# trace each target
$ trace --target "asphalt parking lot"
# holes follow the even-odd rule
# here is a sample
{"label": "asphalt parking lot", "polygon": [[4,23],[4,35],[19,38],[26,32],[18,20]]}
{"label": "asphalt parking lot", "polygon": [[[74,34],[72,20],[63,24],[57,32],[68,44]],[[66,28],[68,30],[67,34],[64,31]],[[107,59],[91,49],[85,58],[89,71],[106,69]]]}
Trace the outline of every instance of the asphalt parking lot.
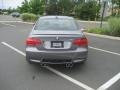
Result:
{"label": "asphalt parking lot", "polygon": [[7,21],[5,20],[10,21],[21,21],[21,19],[19,18],[14,18],[10,15],[0,15],[0,21]]}
{"label": "asphalt parking lot", "polygon": [[89,41],[89,48],[88,61],[83,65],[76,66],[72,68],[67,68],[64,66],[60,66],[55,65],[55,66],[44,67],[44,68],[39,66],[38,64],[30,65],[26,62],[25,57],[25,40],[27,37],[32,27],[32,24],[23,23],[17,22],[0,22],[0,90],[107,90],[105,89],[112,90],[120,90],[120,83],[119,78],[120,80],[120,73],[119,75],[120,69],[120,41],[116,40],[112,40],[108,39],[100,38],[93,36],[87,36],[87,37]]}

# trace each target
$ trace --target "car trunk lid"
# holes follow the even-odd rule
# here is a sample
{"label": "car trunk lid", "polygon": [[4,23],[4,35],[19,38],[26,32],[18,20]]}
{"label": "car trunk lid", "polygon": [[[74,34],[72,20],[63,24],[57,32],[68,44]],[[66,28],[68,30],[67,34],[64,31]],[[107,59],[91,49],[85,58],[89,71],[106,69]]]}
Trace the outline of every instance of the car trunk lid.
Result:
{"label": "car trunk lid", "polygon": [[47,50],[45,49],[50,50],[54,50],[52,51],[60,50],[58,51],[67,50],[75,50],[77,47],[73,45],[72,44],[73,40],[77,38],[82,38],[83,37],[83,33],[82,35],[81,31],[76,31],[78,30],[74,31],[42,31],[34,30],[32,33],[32,37],[35,37],[40,39],[44,42],[43,45],[37,46],[36,45],[37,49],[42,50]]}

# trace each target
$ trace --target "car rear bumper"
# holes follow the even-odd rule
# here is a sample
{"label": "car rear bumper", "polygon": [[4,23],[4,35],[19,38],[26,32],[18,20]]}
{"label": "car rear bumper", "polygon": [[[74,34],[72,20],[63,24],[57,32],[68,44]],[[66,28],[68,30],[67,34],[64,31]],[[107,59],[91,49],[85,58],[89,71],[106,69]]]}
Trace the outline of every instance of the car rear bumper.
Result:
{"label": "car rear bumper", "polygon": [[26,58],[33,62],[44,63],[53,64],[57,64],[72,63],[77,63],[83,61],[87,58],[88,49],[84,48],[75,50],[73,51],[74,50],[70,51],[42,51],[38,50],[35,48],[26,48]]}

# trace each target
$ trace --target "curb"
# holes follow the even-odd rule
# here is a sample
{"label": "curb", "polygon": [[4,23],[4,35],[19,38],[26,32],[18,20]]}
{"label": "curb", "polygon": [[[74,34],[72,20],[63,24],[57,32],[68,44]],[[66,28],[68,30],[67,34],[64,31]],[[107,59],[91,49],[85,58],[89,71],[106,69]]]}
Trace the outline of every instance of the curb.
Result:
{"label": "curb", "polygon": [[0,21],[1,22],[22,22],[20,21]]}
{"label": "curb", "polygon": [[97,37],[109,39],[116,40],[120,40],[120,37],[117,37],[105,35],[96,34],[84,32],[84,34]]}
{"label": "curb", "polygon": [[30,24],[34,24],[35,23],[29,22],[17,21],[20,23]]}
{"label": "curb", "polygon": [[10,23],[15,22],[28,24],[35,24],[31,22],[27,22],[19,21],[0,21],[1,22],[12,22]]}

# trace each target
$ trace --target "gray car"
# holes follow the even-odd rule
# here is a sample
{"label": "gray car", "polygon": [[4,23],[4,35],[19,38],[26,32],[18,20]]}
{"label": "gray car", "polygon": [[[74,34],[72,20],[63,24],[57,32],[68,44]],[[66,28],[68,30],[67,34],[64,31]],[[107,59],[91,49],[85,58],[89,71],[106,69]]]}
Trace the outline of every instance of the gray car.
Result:
{"label": "gray car", "polygon": [[80,29],[75,20],[74,19],[74,18],[66,16],[42,16],[44,17],[40,17],[33,27],[33,28],[29,36],[26,41],[26,60],[30,63],[34,62],[39,63],[42,65],[51,64],[65,64],[69,66],[74,64],[75,63],[85,62],[87,58],[88,48],[88,44],[87,39],[83,33]]}
{"label": "gray car", "polygon": [[20,13],[16,12],[12,12],[14,13],[11,13],[12,17],[20,17]]}

